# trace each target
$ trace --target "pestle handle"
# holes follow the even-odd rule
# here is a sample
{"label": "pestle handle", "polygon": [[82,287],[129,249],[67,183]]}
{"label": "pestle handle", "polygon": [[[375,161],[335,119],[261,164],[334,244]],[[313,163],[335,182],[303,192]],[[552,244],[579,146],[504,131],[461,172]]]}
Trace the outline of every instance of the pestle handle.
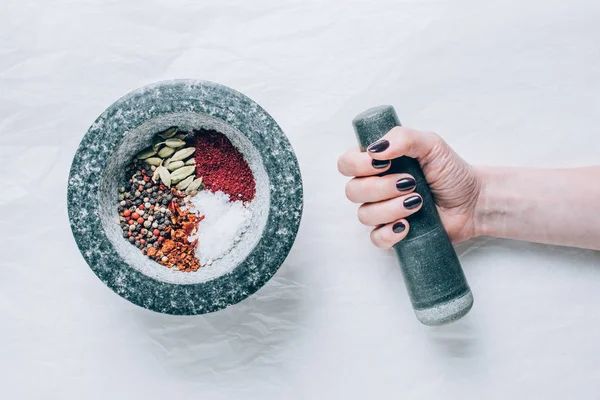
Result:
{"label": "pestle handle", "polygon": [[[393,246],[401,266],[406,286],[417,318],[426,325],[441,325],[461,318],[472,308],[473,297],[455,251],[443,226],[428,184],[418,161],[409,157],[403,156],[393,160],[389,169],[380,175],[399,173],[407,173],[412,175],[417,183],[415,191],[423,197],[423,206],[419,211],[407,218],[410,225],[410,230],[405,238]],[[384,105],[369,109],[355,117],[352,122],[361,151],[365,151],[370,144],[380,139],[395,126],[401,126],[393,106]]]}

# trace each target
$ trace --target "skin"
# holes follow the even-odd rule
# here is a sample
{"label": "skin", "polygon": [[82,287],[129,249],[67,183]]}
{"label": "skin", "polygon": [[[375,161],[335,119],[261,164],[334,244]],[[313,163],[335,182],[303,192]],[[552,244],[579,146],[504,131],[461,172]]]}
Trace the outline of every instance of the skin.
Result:
{"label": "skin", "polygon": [[[410,229],[407,217],[420,210],[421,206],[407,210],[402,203],[405,199],[414,195],[413,190],[401,191],[396,188],[396,183],[399,179],[412,177],[406,174],[395,174],[381,177],[376,176],[389,168],[376,169],[371,164],[373,160],[389,160],[402,156],[407,156],[418,159],[431,189],[443,224],[453,243],[458,243],[481,235],[600,250],[600,167],[565,169],[541,169],[490,167],[475,167],[462,160],[436,133],[424,132],[404,127],[395,127],[382,138],[389,142],[389,147],[381,152],[360,152],[358,148],[347,151],[338,159],[338,169],[344,176],[353,177],[346,186],[346,195],[350,201],[361,204],[358,210],[358,217],[362,224],[375,227],[371,233],[371,239],[378,248],[390,248],[406,237]],[[396,234],[392,228],[397,222],[402,222],[407,228]]]}

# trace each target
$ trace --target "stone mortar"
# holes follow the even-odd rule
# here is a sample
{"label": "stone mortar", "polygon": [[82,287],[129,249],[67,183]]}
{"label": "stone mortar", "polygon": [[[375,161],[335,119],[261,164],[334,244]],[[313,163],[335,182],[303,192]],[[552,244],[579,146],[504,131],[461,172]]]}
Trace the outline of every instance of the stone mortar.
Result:
{"label": "stone mortar", "polygon": [[[302,184],[297,160],[287,139],[275,121],[258,105],[242,94],[224,86],[205,81],[177,80],[156,83],[131,92],[113,104],[98,118],[85,135],[74,158],[69,179],[68,194],[69,217],[73,233],[82,254],[90,267],[104,283],[121,296],[138,305],[159,312],[185,315],[212,312],[238,302],[255,292],[274,274],[286,257],[296,236],[302,211]],[[252,169],[257,185],[257,196],[250,204],[253,216],[249,227],[232,251],[211,265],[200,268],[197,272],[185,273],[169,269],[152,261],[125,240],[117,223],[116,197],[119,184],[124,180],[124,168],[136,153],[150,144],[155,133],[175,125],[186,131],[203,128],[215,130],[225,135],[242,153]]]}

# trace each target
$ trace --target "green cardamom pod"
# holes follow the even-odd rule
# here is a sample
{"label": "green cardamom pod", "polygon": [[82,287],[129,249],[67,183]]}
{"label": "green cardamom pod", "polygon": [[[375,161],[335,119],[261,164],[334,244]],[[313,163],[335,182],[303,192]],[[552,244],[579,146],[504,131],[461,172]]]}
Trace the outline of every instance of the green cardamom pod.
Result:
{"label": "green cardamom pod", "polygon": [[194,176],[192,175],[189,176],[180,182],[176,185],[176,189],[181,190],[183,190],[187,188],[194,180]]}
{"label": "green cardamom pod", "polygon": [[187,147],[189,148],[185,148],[178,151],[171,157],[171,161],[178,161],[183,160],[190,156],[195,152],[195,148],[191,147]]}
{"label": "green cardamom pod", "polygon": [[172,137],[179,139],[184,140],[188,135],[185,133],[179,133]]}
{"label": "green cardamom pod", "polygon": [[175,149],[167,146],[165,146],[158,151],[158,156],[164,159],[165,158],[171,156],[175,151]]}
{"label": "green cardamom pod", "polygon": [[142,160],[146,159],[156,154],[156,151],[152,148],[150,147],[145,149],[137,155],[137,159]]}
{"label": "green cardamom pod", "polygon": [[159,174],[159,170],[160,169],[156,168],[153,174],[152,179],[153,182],[156,183],[160,177]]}
{"label": "green cardamom pod", "polygon": [[183,140],[175,138],[170,138],[165,141],[165,143],[167,146],[175,149],[181,147],[185,146],[186,143]]}
{"label": "green cardamom pod", "polygon": [[156,167],[160,177],[160,178],[164,185],[168,187],[169,189],[171,186],[171,177],[168,170],[163,166]]}
{"label": "green cardamom pod", "polygon": [[195,172],[195,167],[193,166],[185,166],[178,169],[171,173],[171,181],[172,183],[176,183],[181,181],[186,178],[190,175]]}
{"label": "green cardamom pod", "polygon": [[184,166],[184,162],[182,161],[173,161],[175,162],[170,162],[166,167],[169,171],[173,171],[179,168]]}
{"label": "green cardamom pod", "polygon": [[185,165],[194,165],[196,164],[195,160],[196,159],[192,157],[185,161]]}
{"label": "green cardamom pod", "polygon": [[160,137],[155,137],[153,140],[153,146],[152,146],[154,150],[158,152],[159,148],[164,144],[164,140],[163,142]]}
{"label": "green cardamom pod", "polygon": [[158,136],[162,137],[164,139],[168,139],[172,137],[178,132],[178,128],[176,127],[172,127],[158,134]]}
{"label": "green cardamom pod", "polygon": [[144,160],[145,162],[151,165],[157,166],[161,165],[162,161],[162,159],[157,157],[151,157]]}
{"label": "green cardamom pod", "polygon": [[186,190],[186,194],[191,194],[192,191],[196,191],[201,187],[202,183],[202,177],[201,177],[194,180],[189,185]]}

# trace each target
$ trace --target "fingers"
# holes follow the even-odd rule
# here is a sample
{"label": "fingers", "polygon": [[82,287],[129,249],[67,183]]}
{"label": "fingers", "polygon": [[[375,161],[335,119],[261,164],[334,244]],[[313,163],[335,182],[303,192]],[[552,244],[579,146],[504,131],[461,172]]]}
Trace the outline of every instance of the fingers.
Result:
{"label": "fingers", "polygon": [[374,226],[386,224],[392,221],[404,218],[420,210],[422,203],[422,197],[417,193],[410,194],[375,203],[366,203],[359,207],[358,212],[358,217],[361,223],[368,226]]}
{"label": "fingers", "polygon": [[411,175],[405,174],[391,174],[380,177],[363,177],[355,178],[349,181],[346,186],[346,195],[349,200],[355,203],[359,203],[376,202],[389,199],[410,193],[415,189],[416,184],[415,180]]}
{"label": "fingers", "polygon": [[357,176],[370,176],[379,174],[387,170],[391,164],[390,160],[374,160],[365,152],[360,152],[358,148],[356,149],[350,150],[343,154],[338,160],[338,170],[342,175],[350,177]]}
{"label": "fingers", "polygon": [[407,236],[409,229],[409,224],[404,218],[371,230],[371,241],[378,247],[384,249],[388,249],[392,247]]}
{"label": "fingers", "polygon": [[394,127],[381,139],[373,143],[367,148],[367,152],[373,159],[382,160],[388,160],[403,156],[407,156],[413,158],[422,158],[428,155],[433,148],[441,142],[441,138],[436,134],[428,132],[423,132],[403,127]]}

